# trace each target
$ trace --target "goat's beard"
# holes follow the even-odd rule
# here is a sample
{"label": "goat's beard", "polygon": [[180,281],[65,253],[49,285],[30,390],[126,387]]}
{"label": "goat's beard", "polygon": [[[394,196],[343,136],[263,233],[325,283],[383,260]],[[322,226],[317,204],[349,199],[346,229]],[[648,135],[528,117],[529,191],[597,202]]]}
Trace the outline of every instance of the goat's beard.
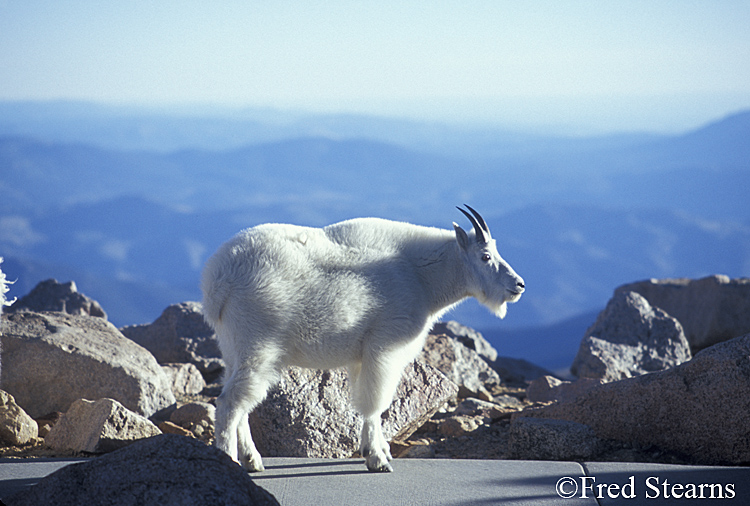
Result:
{"label": "goat's beard", "polygon": [[500,303],[495,300],[493,300],[485,295],[484,299],[479,301],[496,316],[501,319],[504,319],[507,314],[507,304],[517,302],[521,298],[521,294],[519,294],[508,292]]}
{"label": "goat's beard", "polygon": [[497,306],[493,309],[493,313],[500,319],[504,319],[507,313],[507,304],[508,303],[504,302]]}
{"label": "goat's beard", "polygon": [[507,302],[505,301],[498,303],[486,300],[481,303],[486,307],[496,316],[501,319],[504,319],[507,313]]}

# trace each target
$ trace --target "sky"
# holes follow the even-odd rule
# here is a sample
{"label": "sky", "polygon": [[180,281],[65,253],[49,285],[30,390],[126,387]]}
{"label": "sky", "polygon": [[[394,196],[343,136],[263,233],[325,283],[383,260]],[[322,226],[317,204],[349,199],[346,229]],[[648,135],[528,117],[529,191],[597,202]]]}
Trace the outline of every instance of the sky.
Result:
{"label": "sky", "polygon": [[466,123],[492,123],[522,128],[555,127],[594,131],[645,130],[662,132],[683,130],[750,106],[750,2],[731,0],[528,1],[476,0],[449,1],[369,0],[289,1],[97,0],[0,0],[0,100],[82,100],[106,103],[152,105],[213,105],[340,113],[360,113]]}

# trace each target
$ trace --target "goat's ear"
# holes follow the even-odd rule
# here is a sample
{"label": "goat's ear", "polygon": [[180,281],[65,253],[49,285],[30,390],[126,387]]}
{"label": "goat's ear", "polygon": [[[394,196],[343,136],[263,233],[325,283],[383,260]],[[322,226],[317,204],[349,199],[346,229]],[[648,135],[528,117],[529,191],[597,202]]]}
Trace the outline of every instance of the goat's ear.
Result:
{"label": "goat's ear", "polygon": [[460,247],[464,250],[468,250],[470,245],[470,241],[468,236],[466,233],[457,223],[453,222],[453,226],[455,230],[456,235],[456,239]]}

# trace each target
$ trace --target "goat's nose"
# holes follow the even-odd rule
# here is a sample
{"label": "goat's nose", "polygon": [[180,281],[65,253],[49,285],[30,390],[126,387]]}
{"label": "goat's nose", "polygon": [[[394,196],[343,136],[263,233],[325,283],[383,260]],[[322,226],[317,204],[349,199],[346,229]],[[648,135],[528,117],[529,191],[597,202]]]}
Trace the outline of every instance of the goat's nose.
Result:
{"label": "goat's nose", "polygon": [[524,291],[525,289],[525,284],[523,280],[518,280],[516,284],[516,288],[520,291]]}

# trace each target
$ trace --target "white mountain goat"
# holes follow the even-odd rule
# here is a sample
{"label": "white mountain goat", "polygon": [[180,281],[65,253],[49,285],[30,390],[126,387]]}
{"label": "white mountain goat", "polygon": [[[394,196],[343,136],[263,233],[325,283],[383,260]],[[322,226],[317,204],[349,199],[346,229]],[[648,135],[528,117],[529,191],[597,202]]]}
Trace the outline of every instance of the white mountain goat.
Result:
{"label": "white mountain goat", "polygon": [[263,464],[251,436],[247,415],[261,402],[286,365],[320,369],[348,367],[353,407],[364,417],[360,448],[369,471],[392,471],[390,448],[382,433],[380,415],[390,404],[405,366],[419,353],[434,322],[449,308],[468,297],[474,297],[502,319],[507,311],[506,304],[518,301],[525,288],[523,281],[499,254],[485,222],[477,212],[467,206],[472,215],[459,208],[473,224],[473,232],[467,233],[455,222],[451,231],[373,218],[352,219],[320,229],[280,224],[267,224],[243,230],[225,244],[208,260],[202,275],[203,308],[206,319],[214,327],[226,367],[225,386],[217,401],[215,444],[250,471],[263,471]]}

